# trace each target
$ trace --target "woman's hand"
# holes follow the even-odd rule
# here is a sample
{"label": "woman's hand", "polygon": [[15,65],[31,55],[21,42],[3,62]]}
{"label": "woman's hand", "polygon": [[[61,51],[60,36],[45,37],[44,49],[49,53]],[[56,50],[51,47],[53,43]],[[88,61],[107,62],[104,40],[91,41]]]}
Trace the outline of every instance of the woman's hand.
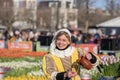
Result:
{"label": "woman's hand", "polygon": [[68,71],[68,78],[71,78],[76,76],[77,74],[77,72],[72,71]]}

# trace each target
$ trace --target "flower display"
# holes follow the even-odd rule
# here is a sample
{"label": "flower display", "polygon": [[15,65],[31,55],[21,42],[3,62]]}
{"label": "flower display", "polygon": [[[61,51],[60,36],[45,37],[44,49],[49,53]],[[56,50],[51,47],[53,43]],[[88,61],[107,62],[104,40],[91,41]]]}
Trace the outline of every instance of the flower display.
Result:
{"label": "flower display", "polygon": [[47,54],[47,51],[39,52],[33,52],[29,51],[17,50],[12,50],[4,49],[0,49],[0,58],[4,58],[2,57],[9,58],[22,58],[28,56],[36,57],[41,56],[45,56],[43,55]]}
{"label": "flower display", "polygon": [[[42,63],[43,55],[47,54],[46,53],[40,52],[34,52],[36,53],[32,52],[20,52],[16,53],[18,51],[11,51],[9,52],[5,50],[3,50],[0,54],[0,68],[4,68],[5,72],[4,76],[4,80],[47,80],[47,79],[44,75],[43,71],[42,70]],[[96,66],[89,70],[86,69],[82,67],[80,67],[81,69],[80,68],[80,73],[85,74],[89,74],[91,78],[91,80],[100,80],[101,75],[102,76],[116,76],[114,77],[120,76],[119,73],[120,75],[120,57],[110,56],[106,55],[104,56],[100,56],[101,61],[99,66]],[[24,53],[24,56],[24,57],[19,56],[19,58],[16,56],[14,56],[14,54],[18,54],[20,55],[22,53],[22,54]],[[4,56],[2,55],[5,54],[10,56]],[[117,77],[117,80],[120,80],[120,78],[118,79]],[[102,80],[104,80],[103,77]],[[11,55],[9,55],[10,53]],[[3,54],[2,53],[3,51]]]}
{"label": "flower display", "polygon": [[120,58],[118,57],[116,57],[112,55],[110,56],[102,56],[101,58],[101,62],[99,66],[98,67],[99,72],[101,76],[112,76],[116,77],[120,76]]}

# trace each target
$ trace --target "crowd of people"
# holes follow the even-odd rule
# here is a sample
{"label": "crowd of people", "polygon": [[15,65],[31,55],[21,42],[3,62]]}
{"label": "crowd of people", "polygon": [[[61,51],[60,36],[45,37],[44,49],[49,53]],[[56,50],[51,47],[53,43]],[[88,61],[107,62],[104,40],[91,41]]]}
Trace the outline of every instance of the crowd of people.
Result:
{"label": "crowd of people", "polygon": [[38,38],[40,34],[40,32],[31,30],[20,30],[17,29],[13,30],[0,30],[0,40],[10,41],[15,42],[28,41],[37,41]]}
{"label": "crowd of people", "polygon": [[[30,29],[22,30],[17,29],[11,30],[5,30],[1,29],[0,32],[0,40],[4,40],[6,42],[10,41],[12,42],[16,42],[29,41],[33,42],[33,43],[38,41],[41,40],[43,39],[39,39],[40,37],[38,36],[52,36],[55,34],[52,32],[43,32],[35,30]],[[85,44],[83,43],[92,44],[98,44],[96,45],[101,46],[101,39],[103,38],[110,39],[108,38],[113,39],[117,38],[115,37],[117,36],[106,37],[108,36],[101,36],[97,33],[84,33],[80,30],[76,30],[78,29],[74,30],[69,30],[71,34],[71,42],[75,44]],[[107,53],[110,54],[114,54],[112,53]]]}
{"label": "crowd of people", "polygon": [[74,30],[70,33],[72,33],[72,37],[70,38],[72,38],[72,42],[76,44],[81,44],[85,43],[90,44],[98,44],[100,40],[100,35],[97,33],[83,33],[82,31],[76,30]]}
{"label": "crowd of people", "polygon": [[[5,30],[1,29],[0,32],[0,40],[11,41],[21,42],[22,41],[37,41],[39,36],[41,35],[48,36],[53,36],[53,35],[52,31],[51,33],[49,32],[43,33],[43,32],[30,29],[26,30],[28,29],[24,30],[20,30],[18,29],[12,30]],[[72,31],[71,32],[72,36],[71,39],[72,37],[72,42],[77,44],[88,43],[97,43],[100,38],[99,34],[89,34],[81,33],[83,32],[78,30],[74,30]]]}
{"label": "crowd of people", "polygon": [[[4,31],[4,29],[0,29],[0,40],[4,40],[6,42],[10,41],[11,42],[17,42],[28,41],[32,41],[30,42],[34,43],[33,45],[33,49],[35,50],[34,46],[37,44],[35,44],[38,40],[39,41],[43,42],[43,41],[40,40],[44,40],[46,39],[40,39],[41,37],[39,36],[52,36],[53,38],[54,32],[47,32],[39,31],[31,29],[27,29],[21,30],[17,29],[9,30],[5,29]],[[75,44],[82,44],[86,43],[95,44],[99,43],[100,39],[100,38],[99,34],[93,34],[83,33],[82,31],[78,30],[69,30],[71,34],[71,42]],[[50,39],[49,43],[51,41]],[[43,44],[42,42],[41,45]],[[46,43],[48,43],[47,41]],[[45,43],[45,41],[44,42]]]}

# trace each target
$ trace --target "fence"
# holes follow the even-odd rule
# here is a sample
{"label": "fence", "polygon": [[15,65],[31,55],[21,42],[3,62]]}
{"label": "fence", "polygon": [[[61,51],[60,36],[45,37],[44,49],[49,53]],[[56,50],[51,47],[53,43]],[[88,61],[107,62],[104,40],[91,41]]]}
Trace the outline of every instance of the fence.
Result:
{"label": "fence", "polygon": [[[41,47],[41,43],[40,41],[34,42],[29,41],[21,42],[12,42],[0,41],[0,49],[2,49],[6,48],[10,50],[18,50],[16,49],[20,50],[33,51],[40,51],[41,48],[42,48],[46,49],[44,48],[48,49],[49,46],[45,47]],[[98,53],[98,46],[95,44],[79,44],[75,45],[72,45],[78,48],[82,48],[93,53]]]}

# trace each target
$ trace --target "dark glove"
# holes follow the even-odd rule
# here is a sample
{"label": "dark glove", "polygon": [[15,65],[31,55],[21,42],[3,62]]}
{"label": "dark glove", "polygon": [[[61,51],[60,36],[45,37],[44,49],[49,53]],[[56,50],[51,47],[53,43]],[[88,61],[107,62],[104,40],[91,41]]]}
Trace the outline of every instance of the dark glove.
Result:
{"label": "dark glove", "polygon": [[64,77],[64,74],[68,72],[60,72],[62,73],[58,73],[56,77],[56,80],[69,80],[71,79],[67,77],[69,76]]}
{"label": "dark glove", "polygon": [[89,53],[91,54],[92,58],[90,61],[92,64],[96,63],[97,59],[90,51]]}

